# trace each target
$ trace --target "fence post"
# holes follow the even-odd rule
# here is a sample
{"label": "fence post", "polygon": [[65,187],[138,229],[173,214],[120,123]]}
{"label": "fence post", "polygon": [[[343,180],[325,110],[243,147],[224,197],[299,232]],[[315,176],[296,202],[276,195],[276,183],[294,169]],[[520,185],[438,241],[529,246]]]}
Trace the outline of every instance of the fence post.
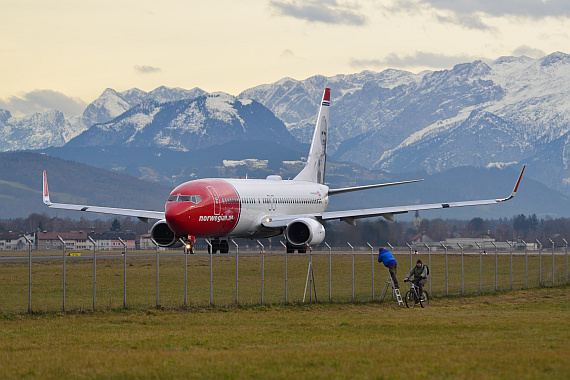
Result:
{"label": "fence post", "polygon": [[527,243],[523,240],[521,240],[525,246],[525,288],[528,288],[528,254]]}
{"label": "fence post", "polygon": [[29,263],[28,274],[28,313],[31,313],[31,276],[32,260],[31,258],[32,244],[31,240],[26,236],[22,235],[23,237],[27,242],[29,246],[28,259]]}
{"label": "fence post", "polygon": [[347,244],[351,249],[352,254],[351,255],[352,271],[351,269],[352,285],[352,302],[354,302],[355,295],[354,282],[354,249],[352,245],[348,242],[347,243]]}
{"label": "fence post", "polygon": [[[509,243],[510,249],[510,282],[511,290],[513,290],[513,244],[507,240],[508,245]],[[525,288],[527,285],[527,244],[523,241],[525,240],[521,240],[525,246]]]}
{"label": "fence post", "polygon": [[324,245],[328,248],[329,252],[329,302],[332,302],[332,249],[328,243],[324,242]]}
{"label": "fence post", "polygon": [[261,305],[265,304],[264,303],[264,258],[265,250],[263,244],[258,240],[256,240],[258,244],[261,248],[262,259],[261,272]]}
{"label": "fence post", "polygon": [[66,253],[65,255],[66,248],[66,244],[64,240],[58,235],[58,239],[60,240],[62,244],[63,270],[63,289],[62,287],[63,293],[63,312],[65,312],[66,308]]}
{"label": "fence post", "polygon": [[212,306],[213,302],[213,257],[212,259],[213,251],[213,247],[209,239],[206,239],[206,243],[207,243],[209,247],[210,267],[210,296],[209,305]]}
{"label": "fence post", "polygon": [[542,265],[542,244],[537,240],[539,239],[535,239],[536,243],[537,241],[539,252],[539,285],[542,286],[542,269],[541,271]]}
{"label": "fence post", "polygon": [[[187,266],[188,256],[186,253],[184,256],[184,307],[187,307]],[[157,247],[157,253],[158,251],[158,245]]]}
{"label": "fence post", "polygon": [[[374,250],[372,245],[368,242],[366,244],[370,247],[371,251],[371,266],[372,286],[372,300],[376,299],[375,298],[374,275]],[[387,244],[389,245],[393,253],[393,248],[388,242]]]}
{"label": "fence post", "polygon": [[[431,267],[431,247],[429,247],[425,242],[424,244],[425,246],[428,250],[428,267]],[[428,290],[431,295],[431,276],[428,276]]]}
{"label": "fence post", "polygon": [[496,243],[492,241],[491,244],[493,244],[493,247],[495,247],[495,291],[497,291],[497,257],[497,244],[494,244]]}
{"label": "fence post", "polygon": [[123,298],[124,308],[126,308],[126,244],[119,236],[118,239],[121,243],[123,246],[123,277],[124,281],[123,285]]}
{"label": "fence post", "polygon": [[96,308],[96,248],[97,244],[91,236],[88,236],[88,238],[91,242],[93,245],[93,307],[92,305],[94,311]]}
{"label": "fence post", "polygon": [[284,288],[285,304],[287,304],[288,297],[287,294],[287,258],[288,254],[287,249],[287,244],[282,241],[280,241],[280,244],[283,246],[284,250],[285,257],[284,258]]}
{"label": "fence post", "polygon": [[554,287],[555,283],[554,279],[555,269],[555,255],[555,245],[552,239],[549,238],[550,243],[551,241],[552,247],[552,287]]}
{"label": "fence post", "polygon": [[476,242],[474,243],[478,246],[479,254],[479,292],[481,295],[482,291],[482,254],[481,249],[482,247]]}
{"label": "fence post", "polygon": [[[306,250],[309,251],[309,269],[308,274],[309,294],[309,302],[312,303],[312,296],[315,285],[313,281],[314,277],[313,267],[312,262],[312,247],[307,245]],[[316,291],[315,294],[316,296]]]}
{"label": "fence post", "polygon": [[[151,237],[150,239],[151,241],[155,246],[155,250],[156,268],[156,292],[156,308],[158,309],[160,305],[159,302],[159,246],[157,242]],[[185,252],[186,250],[186,246],[184,246],[185,248]]]}
{"label": "fence post", "polygon": [[229,238],[229,240],[233,243],[236,248],[236,253],[235,258],[236,262],[235,275],[235,302],[237,305],[239,301],[238,294],[239,296],[238,290],[239,266],[238,268],[239,256],[239,247],[238,245],[233,239]]}
{"label": "fence post", "polygon": [[461,244],[457,243],[461,250],[461,295],[463,295],[464,291],[464,250]]}
{"label": "fence post", "polygon": [[411,245],[406,242],[405,244],[407,245],[410,251],[410,270],[411,270],[413,266],[412,261],[412,250],[413,250]]}
{"label": "fence post", "polygon": [[568,243],[565,238],[561,240],[564,241],[564,255],[566,258],[566,273],[565,282],[567,286],[568,284]]}
{"label": "fence post", "polygon": [[444,248],[445,252],[445,276],[446,292],[446,296],[448,296],[448,247],[441,243],[441,246]]}

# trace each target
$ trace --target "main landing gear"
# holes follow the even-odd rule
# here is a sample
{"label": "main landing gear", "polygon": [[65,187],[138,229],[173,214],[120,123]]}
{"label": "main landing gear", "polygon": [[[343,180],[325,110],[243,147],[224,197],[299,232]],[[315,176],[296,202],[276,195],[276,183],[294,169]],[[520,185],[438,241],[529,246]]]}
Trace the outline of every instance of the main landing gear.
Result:
{"label": "main landing gear", "polygon": [[210,241],[211,245],[211,248],[208,244],[208,253],[212,253],[214,254],[218,252],[218,251],[223,254],[225,254],[229,253],[229,244],[227,240],[220,240],[219,238],[215,238]]}
{"label": "main landing gear", "polygon": [[302,247],[296,246],[293,245],[288,242],[286,242],[286,247],[287,253],[294,253],[296,249],[298,253],[306,253],[306,247]]}

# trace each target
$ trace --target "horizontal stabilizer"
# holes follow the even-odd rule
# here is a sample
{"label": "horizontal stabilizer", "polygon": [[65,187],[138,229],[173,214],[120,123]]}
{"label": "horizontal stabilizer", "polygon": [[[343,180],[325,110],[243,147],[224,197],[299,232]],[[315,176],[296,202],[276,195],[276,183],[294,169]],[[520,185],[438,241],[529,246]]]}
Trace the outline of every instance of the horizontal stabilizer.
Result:
{"label": "horizontal stabilizer", "polygon": [[419,182],[423,181],[423,178],[418,180],[412,180],[397,182],[378,184],[360,186],[343,188],[335,189],[329,189],[328,194],[331,195],[339,194],[349,192],[377,188],[390,186],[410,183]]}

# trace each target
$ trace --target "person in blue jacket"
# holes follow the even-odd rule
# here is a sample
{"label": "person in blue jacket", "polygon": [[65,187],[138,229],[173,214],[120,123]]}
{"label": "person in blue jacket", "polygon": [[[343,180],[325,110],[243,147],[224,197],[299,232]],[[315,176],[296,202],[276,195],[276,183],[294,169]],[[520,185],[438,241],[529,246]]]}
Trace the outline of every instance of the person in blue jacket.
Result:
{"label": "person in blue jacket", "polygon": [[379,253],[378,262],[383,263],[388,269],[391,277],[394,284],[394,289],[399,289],[399,284],[398,282],[396,268],[397,270],[397,263],[394,257],[391,252],[387,250],[380,246]]}

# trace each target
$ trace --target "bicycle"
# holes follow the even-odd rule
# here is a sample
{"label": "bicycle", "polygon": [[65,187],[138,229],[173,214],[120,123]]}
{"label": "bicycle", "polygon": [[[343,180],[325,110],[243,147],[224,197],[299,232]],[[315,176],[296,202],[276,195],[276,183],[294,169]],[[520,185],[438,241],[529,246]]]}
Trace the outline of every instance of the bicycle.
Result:
{"label": "bicycle", "polygon": [[423,290],[422,298],[419,295],[419,287],[412,281],[408,280],[404,280],[404,282],[410,282],[410,290],[406,292],[404,299],[407,307],[413,309],[418,302],[422,308],[426,308],[429,304],[429,295],[427,291]]}

